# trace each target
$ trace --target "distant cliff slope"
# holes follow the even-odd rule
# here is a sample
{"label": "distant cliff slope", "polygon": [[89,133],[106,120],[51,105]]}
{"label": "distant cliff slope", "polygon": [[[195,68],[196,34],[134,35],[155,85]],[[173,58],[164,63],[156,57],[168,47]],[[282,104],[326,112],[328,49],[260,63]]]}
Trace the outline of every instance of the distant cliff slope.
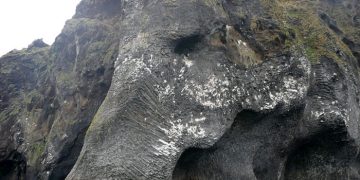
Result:
{"label": "distant cliff slope", "polygon": [[282,180],[313,179],[360,179],[360,75],[360,0],[174,0],[83,0],[72,19],[67,21],[63,30],[51,47],[37,39],[26,49],[12,51],[0,58],[0,179],[42,179],[46,180],[69,179],[131,179],[218,180],[257,179],[261,180],[276,179]]}

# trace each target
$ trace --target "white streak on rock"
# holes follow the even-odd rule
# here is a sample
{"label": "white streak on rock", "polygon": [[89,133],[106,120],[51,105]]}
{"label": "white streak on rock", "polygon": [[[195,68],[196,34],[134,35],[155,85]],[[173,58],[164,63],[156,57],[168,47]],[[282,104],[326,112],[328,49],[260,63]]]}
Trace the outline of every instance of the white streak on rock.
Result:
{"label": "white streak on rock", "polygon": [[161,139],[157,140],[162,144],[158,146],[154,145],[153,147],[158,151],[154,153],[156,154],[155,155],[175,156],[179,151],[179,149],[180,148],[176,147],[176,143],[174,142],[167,142]]}
{"label": "white streak on rock", "polygon": [[192,66],[193,66],[193,62],[186,57],[184,57],[183,61],[188,69],[189,68]]}
{"label": "white streak on rock", "polygon": [[193,80],[185,80],[185,85],[181,92],[182,92],[182,95],[188,95],[194,98],[196,101],[204,106],[212,108],[217,108],[225,106],[229,106],[233,101],[234,99],[231,95],[229,87],[230,83],[226,80],[221,79],[215,76],[216,75],[211,75],[208,80],[208,81],[204,83],[200,83]]}
{"label": "white streak on rock", "polygon": [[206,117],[201,117],[199,118],[195,118],[194,121],[197,122],[202,122],[206,120]]}

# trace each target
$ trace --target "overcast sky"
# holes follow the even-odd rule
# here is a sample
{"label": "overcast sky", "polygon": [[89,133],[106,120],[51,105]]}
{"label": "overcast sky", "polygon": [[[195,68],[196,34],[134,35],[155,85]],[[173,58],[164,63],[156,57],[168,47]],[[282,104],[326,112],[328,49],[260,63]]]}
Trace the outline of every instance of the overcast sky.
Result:
{"label": "overcast sky", "polygon": [[0,56],[3,55],[13,49],[21,49],[27,47],[33,40],[41,38],[48,44],[52,44],[56,36],[61,32],[66,20],[71,18],[75,13],[76,6],[80,0],[0,0]]}

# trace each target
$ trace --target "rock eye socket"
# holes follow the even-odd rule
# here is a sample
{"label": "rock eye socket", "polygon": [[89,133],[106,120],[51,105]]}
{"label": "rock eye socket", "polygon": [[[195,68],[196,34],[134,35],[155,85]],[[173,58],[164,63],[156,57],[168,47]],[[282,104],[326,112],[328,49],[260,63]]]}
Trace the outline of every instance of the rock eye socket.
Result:
{"label": "rock eye socket", "polygon": [[175,53],[178,54],[182,54],[186,55],[195,50],[200,42],[201,42],[203,38],[202,36],[197,34],[198,35],[193,35],[186,37],[178,39],[175,43],[176,44],[174,50]]}

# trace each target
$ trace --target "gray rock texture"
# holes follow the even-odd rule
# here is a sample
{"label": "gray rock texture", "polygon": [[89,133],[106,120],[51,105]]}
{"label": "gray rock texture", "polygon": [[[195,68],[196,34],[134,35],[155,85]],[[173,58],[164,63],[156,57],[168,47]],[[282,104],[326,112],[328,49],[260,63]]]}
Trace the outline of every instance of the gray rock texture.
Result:
{"label": "gray rock texture", "polygon": [[239,179],[360,179],[360,163],[359,150],[360,136],[359,69],[360,57],[359,0],[286,1],[282,0],[154,0],[84,0],[78,5],[76,14],[67,23],[53,45],[49,46],[37,39],[26,49],[13,51],[0,58],[0,179],[172,179],[176,180]]}

